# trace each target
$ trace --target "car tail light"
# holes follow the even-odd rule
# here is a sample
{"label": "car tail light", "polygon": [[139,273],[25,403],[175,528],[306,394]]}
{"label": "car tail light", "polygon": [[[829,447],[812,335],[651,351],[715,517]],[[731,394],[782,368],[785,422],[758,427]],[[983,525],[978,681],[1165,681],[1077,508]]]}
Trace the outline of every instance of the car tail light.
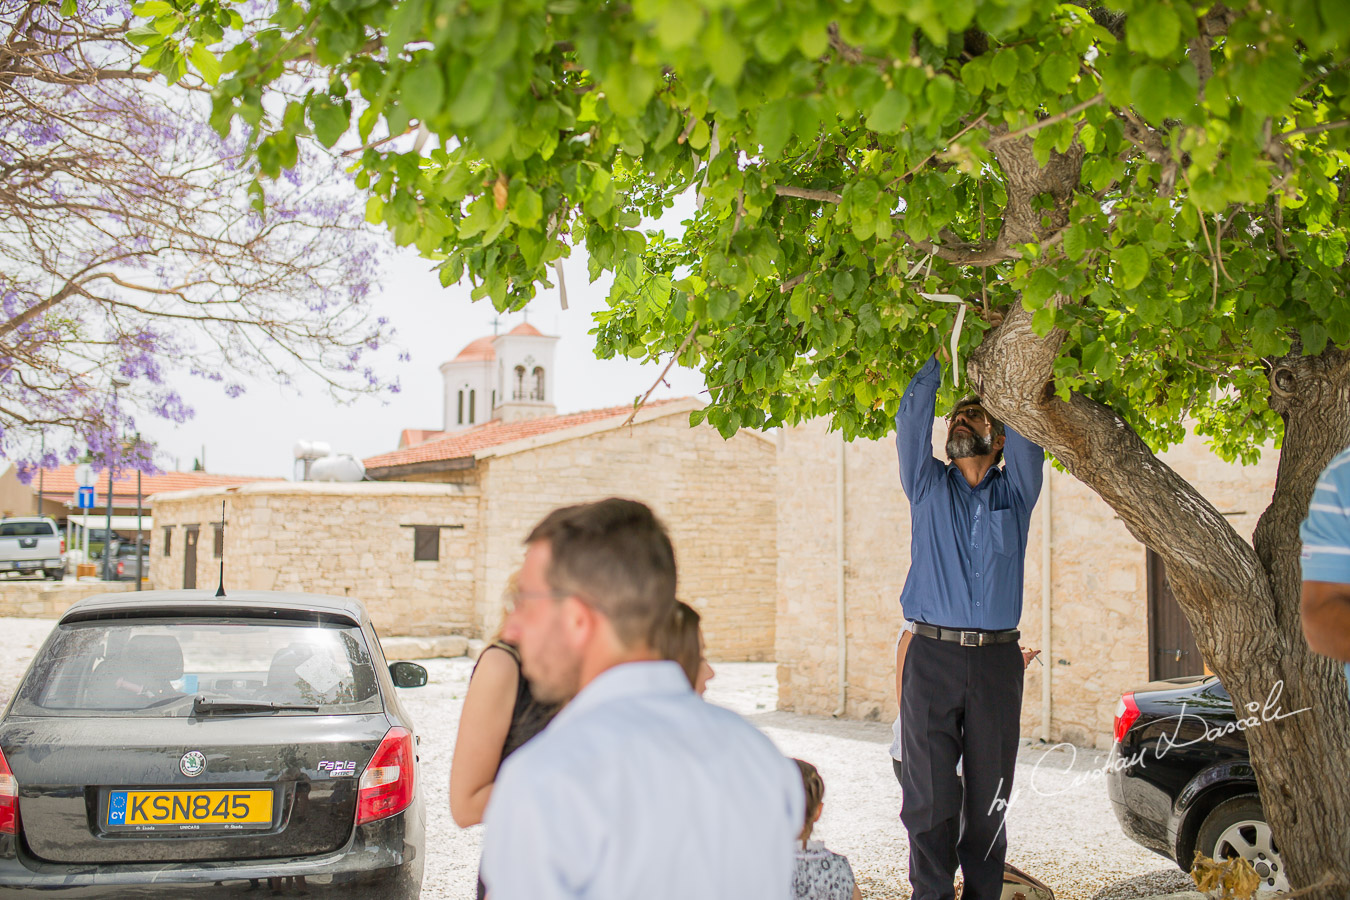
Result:
{"label": "car tail light", "polygon": [[60,540],[60,554],[66,554],[66,544],[65,539],[63,536]]}
{"label": "car tail light", "polygon": [[4,756],[3,751],[0,751],[0,834],[17,834],[18,826],[18,785]]}
{"label": "car tail light", "polygon": [[359,780],[356,824],[360,825],[393,816],[408,808],[414,797],[414,761],[413,740],[410,730],[396,726],[389,729]]}
{"label": "car tail light", "polygon": [[119,577],[124,575],[125,568],[125,564],[122,560],[117,563],[117,574]]}
{"label": "car tail light", "polygon": [[1134,699],[1134,692],[1126,692],[1118,702],[1115,712],[1113,727],[1115,741],[1118,743],[1122,742],[1126,734],[1140,716],[1140,711]]}

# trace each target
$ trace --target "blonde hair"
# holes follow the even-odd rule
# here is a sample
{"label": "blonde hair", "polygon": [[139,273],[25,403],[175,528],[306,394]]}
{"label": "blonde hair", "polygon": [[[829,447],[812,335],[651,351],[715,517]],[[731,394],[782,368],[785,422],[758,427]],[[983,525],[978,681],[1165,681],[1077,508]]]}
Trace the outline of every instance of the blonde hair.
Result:
{"label": "blonde hair", "polygon": [[802,777],[806,800],[804,825],[800,837],[803,842],[808,840],[813,829],[815,820],[821,808],[825,789],[823,780],[815,766],[800,759],[794,758]]}

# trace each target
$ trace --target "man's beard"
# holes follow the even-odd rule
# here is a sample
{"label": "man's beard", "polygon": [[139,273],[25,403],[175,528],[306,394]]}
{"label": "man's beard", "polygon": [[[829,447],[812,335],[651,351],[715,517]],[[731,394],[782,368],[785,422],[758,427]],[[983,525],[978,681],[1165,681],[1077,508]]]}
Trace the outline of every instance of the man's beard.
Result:
{"label": "man's beard", "polygon": [[957,428],[950,433],[946,443],[946,451],[950,460],[985,456],[993,453],[993,435],[983,437],[966,428]]}

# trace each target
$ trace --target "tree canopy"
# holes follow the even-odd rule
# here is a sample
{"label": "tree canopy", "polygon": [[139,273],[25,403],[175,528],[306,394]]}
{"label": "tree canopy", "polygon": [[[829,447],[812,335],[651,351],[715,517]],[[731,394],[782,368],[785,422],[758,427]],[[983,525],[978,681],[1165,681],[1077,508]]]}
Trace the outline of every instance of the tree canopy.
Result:
{"label": "tree canopy", "polygon": [[[1347,160],[1350,9],[1336,0],[1279,0],[1237,8],[1187,0],[1122,0],[1106,10],[1028,0],[825,2],[638,0],[631,3],[282,0],[268,18],[247,22],[221,0],[148,0],[135,7],[148,20],[131,38],[148,48],[144,61],[176,75],[191,61],[214,78],[215,124],[246,121],[261,170],[277,176],[308,133],[330,146],[354,129],[365,144],[356,177],[371,192],[367,216],[439,263],[444,284],[466,277],[499,308],[518,308],[558,276],[558,262],[584,241],[591,277],[612,271],[615,283],[597,331],[601,355],[655,356],[685,346],[681,361],[701,365],[712,393],[707,419],[725,433],[828,415],[848,436],[885,434],[904,381],[950,332],[961,303],[969,308],[959,342],[968,351],[1015,304],[1033,312],[1036,333],[1064,332],[1054,371],[1057,392],[1080,391],[1108,405],[1156,447],[1181,439],[1186,417],[1226,455],[1248,458],[1280,429],[1265,401],[1266,359],[1350,342],[1350,301],[1344,288],[1348,219],[1339,191]],[[312,64],[313,88],[271,109],[264,97],[295,59]],[[673,236],[642,228],[690,188],[699,191],[699,211]]]}
{"label": "tree canopy", "polygon": [[311,152],[285,179],[258,186],[246,164],[246,140],[219,137],[208,124],[210,104],[203,82],[194,75],[178,91],[151,84],[155,74],[135,66],[142,53],[126,39],[133,20],[125,4],[92,0],[59,8],[43,0],[0,0],[0,231],[0,455],[18,462],[21,476],[87,451],[98,459],[153,469],[153,447],[126,448],[120,438],[144,428],[151,444],[154,421],[184,422],[193,412],[183,390],[184,375],[215,382],[229,397],[241,394],[249,377],[285,379],[307,371],[343,395],[390,387],[361,357],[389,337],[389,325],[369,310],[369,290],[378,270],[379,248],[361,219],[360,202],[327,153]]}
{"label": "tree canopy", "polygon": [[[703,416],[725,434],[827,415],[847,436],[886,434],[906,379],[956,331],[959,360],[992,412],[1041,445],[1114,507],[1132,534],[1157,552],[1205,657],[1240,707],[1255,709],[1278,682],[1290,707],[1317,710],[1247,734],[1263,802],[1294,882],[1328,898],[1350,881],[1350,793],[1325,791],[1320,774],[1350,767],[1350,719],[1341,670],[1308,650],[1299,626],[1299,530],[1319,469],[1350,440],[1350,308],[1346,288],[1350,6],[1340,0],[1268,0],[1231,7],[1208,0],[1113,0],[1108,4],[1030,0],[615,0],[283,0],[264,8],[221,0],[142,0],[144,62],[176,78],[191,67],[215,79],[213,122],[224,134],[240,119],[261,172],[279,177],[305,139],[360,141],[357,182],[370,193],[366,216],[438,263],[445,285],[466,278],[499,308],[519,308],[560,275],[571,248],[585,244],[591,277],[613,273],[610,307],[597,318],[597,352],[646,358],[672,353],[703,369],[712,399]],[[1153,451],[1181,439],[1191,426],[1226,456],[1250,459],[1270,440],[1283,441],[1276,491],[1250,543]],[[659,234],[650,225],[688,191],[698,208],[677,234]],[[279,94],[295,64],[309,71],[308,85]]]}

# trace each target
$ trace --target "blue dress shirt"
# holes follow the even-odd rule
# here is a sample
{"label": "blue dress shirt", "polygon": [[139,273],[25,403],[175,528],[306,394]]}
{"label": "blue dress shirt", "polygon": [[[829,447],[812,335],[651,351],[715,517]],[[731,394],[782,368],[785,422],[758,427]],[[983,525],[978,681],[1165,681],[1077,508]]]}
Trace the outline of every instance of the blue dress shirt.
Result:
{"label": "blue dress shirt", "polygon": [[[1301,525],[1302,551],[1301,556],[1302,580],[1309,581],[1350,584],[1350,447],[1332,460],[1317,481],[1307,517]],[[1350,662],[1345,665],[1346,679],[1350,683]]]}
{"label": "blue dress shirt", "polygon": [[779,753],[770,740],[737,714],[703,701],[692,691],[684,671],[673,661],[623,663],[600,674],[563,709],[545,730],[508,758],[497,777],[486,813],[481,872],[491,900],[552,900],[569,897],[596,900],[735,900],[790,897],[795,865],[793,842],[804,823],[804,792],[798,767]]}
{"label": "blue dress shirt", "polygon": [[1022,612],[1024,560],[1031,513],[1041,491],[1043,450],[1005,425],[1004,467],[992,467],[977,486],[971,487],[955,464],[941,462],[932,455],[932,432],[942,368],[933,356],[909,383],[896,415],[896,435],[901,483],[911,506],[911,565],[900,598],[906,619],[949,628],[995,630],[1016,628]]}

